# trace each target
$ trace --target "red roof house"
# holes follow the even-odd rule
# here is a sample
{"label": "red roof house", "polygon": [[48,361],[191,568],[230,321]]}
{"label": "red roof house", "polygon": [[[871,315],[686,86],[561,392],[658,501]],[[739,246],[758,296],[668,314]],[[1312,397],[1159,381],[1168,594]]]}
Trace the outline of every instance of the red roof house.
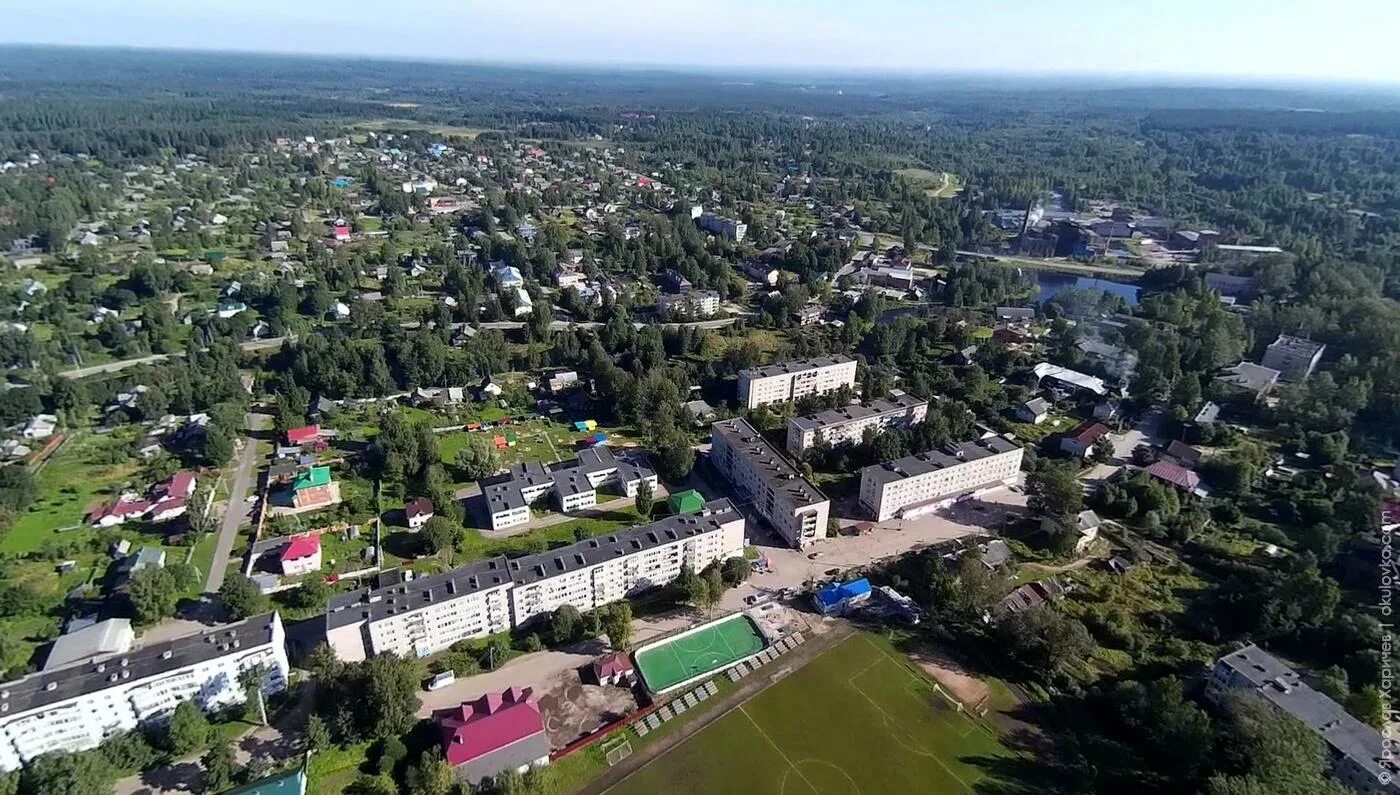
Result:
{"label": "red roof house", "polygon": [[468,784],[474,785],[482,780],[508,770],[524,770],[531,766],[547,764],[551,749],[538,703],[531,688],[513,687],[501,693],[490,693],[440,715],[438,721],[445,759]]}
{"label": "red roof house", "polygon": [[332,236],[334,240],[342,241],[350,239],[351,235],[351,228],[347,225],[336,225],[333,229]]}
{"label": "red roof house", "polygon": [[1194,472],[1173,462],[1164,460],[1157,462],[1146,468],[1147,474],[1168,484],[1189,492],[1194,492],[1199,489],[1201,482],[1200,476]]}
{"label": "red roof house", "polygon": [[593,661],[590,666],[591,670],[596,681],[600,684],[619,684],[630,680],[634,671],[634,666],[630,657],[626,652],[615,652]]}
{"label": "red roof house", "polygon": [[158,488],[166,498],[187,498],[193,495],[196,481],[195,474],[188,470],[179,470],[172,477]]}
{"label": "red roof house", "polygon": [[434,505],[431,500],[425,497],[418,497],[405,504],[405,515],[409,529],[419,529],[430,519],[434,516]]}
{"label": "red roof house", "polygon": [[318,571],[321,567],[322,551],[319,534],[308,534],[292,537],[279,553],[279,561],[284,575],[298,575]]}
{"label": "red roof house", "polygon": [[299,446],[319,440],[321,435],[321,430],[319,425],[310,425],[289,429],[286,433],[286,440],[289,446]]}
{"label": "red roof house", "polygon": [[1110,432],[1109,428],[1101,423],[1087,419],[1063,437],[1060,441],[1060,450],[1073,456],[1086,457],[1092,451],[1094,444]]}

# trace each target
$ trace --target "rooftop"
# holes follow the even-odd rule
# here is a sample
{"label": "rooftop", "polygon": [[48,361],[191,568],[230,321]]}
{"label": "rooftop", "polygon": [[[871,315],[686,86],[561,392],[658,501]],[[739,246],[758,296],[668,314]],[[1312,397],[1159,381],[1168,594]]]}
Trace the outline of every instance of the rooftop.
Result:
{"label": "rooftop", "polygon": [[801,476],[791,463],[778,453],[754,428],[741,418],[718,421],[711,426],[712,436],[722,437],[728,446],[747,459],[749,467],[777,493],[786,493],[790,500],[799,505],[808,505],[825,501],[827,497],[814,485]]}
{"label": "rooftop", "polygon": [[608,535],[592,538],[550,551],[510,559],[500,556],[472,562],[440,574],[391,582],[384,587],[360,589],[333,597],[328,603],[327,628],[332,629],[365,620],[373,622],[418,609],[431,604],[506,585],[526,585],[554,576],[712,531],[727,523],[743,518],[726,498],[705,503],[698,513],[666,517],[655,522]]}
{"label": "rooftop", "polygon": [[98,657],[128,652],[134,640],[130,620],[113,618],[98,622],[60,636],[54,641],[44,664],[44,669],[53,669]]}
{"label": "rooftop", "polygon": [[928,401],[903,393],[893,394],[887,399],[875,399],[866,404],[854,404],[801,417],[794,418],[792,422],[801,430],[814,430],[855,421],[888,414],[901,413],[918,406],[927,405]]}
{"label": "rooftop", "polygon": [[850,357],[843,354],[833,355],[773,364],[741,371],[739,376],[750,378],[764,378],[797,373],[842,364],[853,361]]}
{"label": "rooftop", "polygon": [[882,484],[919,476],[984,458],[1017,450],[1019,446],[1002,436],[992,435],[979,440],[949,444],[939,449],[866,467],[862,471],[862,479],[869,477]]}
{"label": "rooftop", "polygon": [[482,481],[481,488],[492,514],[526,506],[524,492],[544,485],[558,489],[562,495],[570,495],[593,489],[587,475],[614,470],[621,481],[628,482],[652,477],[655,473],[644,465],[616,457],[610,448],[603,444],[580,451],[577,461],[548,467],[537,461],[528,461],[511,465],[506,475]]}
{"label": "rooftop", "polygon": [[281,622],[276,612],[233,623],[213,627],[196,634],[139,648],[128,653],[114,655],[92,664],[67,666],[61,669],[36,673],[0,686],[0,716],[8,717],[106,689],[120,682],[140,681],[219,658],[239,650],[251,650],[270,643]]}
{"label": "rooftop", "polygon": [[1226,666],[1251,683],[1261,697],[1302,722],[1336,751],[1354,761],[1374,779],[1394,776],[1400,772],[1394,762],[1383,762],[1378,755],[1384,743],[1378,731],[1353,717],[1339,704],[1302,681],[1298,673],[1273,656],[1252,644],[1220,658],[1217,664]]}
{"label": "rooftop", "polygon": [[1308,339],[1287,335],[1280,334],[1275,341],[1268,346],[1268,350],[1272,352],[1280,352],[1306,358],[1310,358],[1322,351],[1326,345]]}

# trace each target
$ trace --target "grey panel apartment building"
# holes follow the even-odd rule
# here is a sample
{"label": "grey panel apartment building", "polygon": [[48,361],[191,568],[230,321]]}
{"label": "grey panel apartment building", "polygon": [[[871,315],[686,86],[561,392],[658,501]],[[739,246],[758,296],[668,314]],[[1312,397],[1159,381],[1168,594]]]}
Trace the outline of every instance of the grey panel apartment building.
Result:
{"label": "grey panel apartment building", "polygon": [[1281,380],[1296,382],[1306,380],[1316,368],[1326,348],[1324,344],[1301,338],[1287,335],[1279,335],[1275,341],[1268,346],[1262,360],[1263,366],[1279,371]]}
{"label": "grey panel apartment building", "polygon": [[800,549],[825,536],[830,506],[829,500],[770,445],[744,419],[718,421],[711,426],[712,439],[711,462],[733,485],[739,494],[751,500],[760,514],[793,547]]}
{"label": "grey panel apartment building", "polygon": [[860,443],[866,428],[873,428],[880,431],[892,428],[907,428],[923,421],[927,417],[928,402],[896,389],[887,399],[877,399],[865,404],[852,405],[791,419],[787,427],[786,450],[799,460],[822,439],[834,446]]}
{"label": "grey panel apartment building", "polygon": [[909,518],[946,506],[960,497],[998,488],[1018,479],[1023,456],[1023,449],[1003,436],[990,435],[979,440],[947,445],[943,448],[863,468],[861,475],[860,501],[880,522],[898,516]]}
{"label": "grey panel apartment building", "polygon": [[1394,759],[1382,758],[1383,740],[1379,732],[1350,715],[1343,707],[1302,680],[1297,672],[1270,654],[1251,644],[1218,659],[1207,678],[1205,696],[1217,702],[1229,692],[1251,692],[1301,721],[1323,741],[1328,751],[1332,775],[1349,788],[1366,795],[1395,795],[1400,792],[1400,767]]}
{"label": "grey panel apartment building", "polygon": [[656,522],[546,552],[511,559],[501,556],[473,562],[438,575],[399,580],[376,588],[364,588],[331,598],[326,616],[327,642],[340,660],[352,661],[388,651],[406,657],[421,657],[446,649],[457,642],[517,628],[568,603],[585,612],[674,580],[684,564],[698,571],[712,563],[744,554],[745,520],[727,499],[706,503],[699,512],[667,517]]}
{"label": "grey panel apartment building", "polygon": [[791,402],[804,396],[831,392],[843,386],[855,386],[856,361],[848,356],[839,354],[803,360],[781,363],[740,371],[738,389],[739,402],[749,409],[773,403]]}

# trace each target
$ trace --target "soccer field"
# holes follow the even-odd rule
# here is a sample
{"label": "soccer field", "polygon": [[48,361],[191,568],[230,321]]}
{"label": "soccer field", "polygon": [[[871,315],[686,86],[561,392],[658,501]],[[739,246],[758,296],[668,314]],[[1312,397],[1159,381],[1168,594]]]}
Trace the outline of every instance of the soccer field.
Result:
{"label": "soccer field", "polygon": [[929,793],[933,795],[963,795],[989,776],[975,761],[1012,754],[992,732],[962,714],[884,638],[858,633],[684,742],[608,791],[610,795],[741,793],[756,795],[855,795],[877,793]]}
{"label": "soccer field", "polygon": [[716,623],[640,649],[634,656],[646,684],[654,692],[662,692],[690,679],[718,670],[762,650],[764,641],[751,620],[741,614],[723,619]]}

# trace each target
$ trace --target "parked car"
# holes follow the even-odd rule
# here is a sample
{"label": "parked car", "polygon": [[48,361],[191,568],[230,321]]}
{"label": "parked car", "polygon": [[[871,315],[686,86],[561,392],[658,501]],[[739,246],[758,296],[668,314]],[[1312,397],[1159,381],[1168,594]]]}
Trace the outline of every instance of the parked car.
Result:
{"label": "parked car", "polygon": [[447,670],[433,676],[429,681],[426,687],[427,691],[436,691],[451,685],[455,682],[455,672],[451,670]]}

